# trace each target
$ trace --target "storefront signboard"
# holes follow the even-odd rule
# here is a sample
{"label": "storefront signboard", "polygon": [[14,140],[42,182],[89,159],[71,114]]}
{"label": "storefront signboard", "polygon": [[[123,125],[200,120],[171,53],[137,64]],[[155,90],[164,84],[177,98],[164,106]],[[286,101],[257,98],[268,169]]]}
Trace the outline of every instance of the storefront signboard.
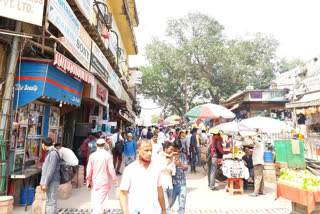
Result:
{"label": "storefront signboard", "polygon": [[287,101],[287,98],[285,96],[285,92],[270,92],[270,101]]}
{"label": "storefront signboard", "polygon": [[75,105],[80,106],[82,95],[83,83],[77,80],[73,77],[59,70],[55,67],[50,64],[41,62],[21,62],[20,73],[16,78],[15,98],[14,103],[14,108],[18,108],[38,98],[42,97],[46,97],[52,99],[56,101],[60,101]]}
{"label": "storefront signboard", "polygon": [[61,54],[59,52],[55,51],[54,56],[54,62],[53,64],[57,67],[70,74],[89,84],[94,85],[94,77],[89,73],[73,62]]}
{"label": "storefront signboard", "polygon": [[32,0],[34,1],[26,0],[0,0],[0,16],[32,24],[40,26],[42,26],[43,15],[44,1],[45,0]]}
{"label": "storefront signboard", "polygon": [[77,5],[79,9],[85,17],[86,17],[90,24],[92,23],[93,11],[93,0],[75,0],[75,2]]}
{"label": "storefront signboard", "polygon": [[53,0],[55,1],[50,1],[49,12],[48,18],[50,22],[58,28],[63,35],[63,37],[59,38],[60,41],[85,68],[89,70],[90,61],[91,57],[91,38],[79,21],[73,12],[66,0]]}
{"label": "storefront signboard", "polygon": [[253,99],[262,99],[262,92],[250,92],[250,97]]}
{"label": "storefront signboard", "polygon": [[99,80],[95,79],[95,85],[93,86],[91,86],[90,94],[90,98],[96,101],[106,107],[108,103],[108,89],[105,87],[103,85]]}
{"label": "storefront signboard", "polygon": [[115,93],[117,97],[121,99],[122,97],[122,85],[121,81],[117,75],[113,70],[112,73],[110,80],[109,78],[109,83],[108,85],[112,88]]}
{"label": "storefront signboard", "polygon": [[99,75],[108,83],[110,76],[113,70],[109,62],[104,55],[100,49],[96,44],[97,43],[93,42],[92,43],[91,63],[90,71]]}

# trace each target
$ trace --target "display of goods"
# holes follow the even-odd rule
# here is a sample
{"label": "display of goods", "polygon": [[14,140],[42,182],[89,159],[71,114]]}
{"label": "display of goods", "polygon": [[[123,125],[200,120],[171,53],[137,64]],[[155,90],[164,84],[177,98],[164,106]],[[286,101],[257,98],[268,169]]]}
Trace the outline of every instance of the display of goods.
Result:
{"label": "display of goods", "polygon": [[297,171],[287,168],[281,172],[279,182],[280,183],[291,186],[301,189],[309,191],[320,191],[320,178],[311,174],[311,173],[306,170],[302,171]]}

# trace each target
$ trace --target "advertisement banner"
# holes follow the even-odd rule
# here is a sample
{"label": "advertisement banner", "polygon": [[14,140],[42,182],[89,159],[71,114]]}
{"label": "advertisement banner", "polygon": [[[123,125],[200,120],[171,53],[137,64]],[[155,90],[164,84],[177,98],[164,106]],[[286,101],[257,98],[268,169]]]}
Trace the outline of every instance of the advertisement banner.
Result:
{"label": "advertisement banner", "polygon": [[84,16],[86,17],[90,24],[92,24],[93,10],[93,0],[75,0],[75,2],[77,6]]}
{"label": "advertisement banner", "polygon": [[96,73],[100,75],[105,80],[107,84],[109,80],[113,70],[109,62],[104,55],[100,49],[96,44],[95,42],[92,42],[91,64],[90,70],[92,73]]}
{"label": "advertisement banner", "polygon": [[66,0],[55,0],[50,2],[49,13],[48,18],[50,22],[58,28],[64,37],[58,39],[61,41],[61,42],[73,55],[85,68],[89,70],[90,61],[91,57],[91,38],[85,30],[73,12]]}
{"label": "advertisement banner", "polygon": [[14,0],[8,1],[10,0],[0,0],[0,16],[32,24],[40,26],[42,26],[43,12],[44,4],[44,0],[36,0],[32,1],[28,0],[18,0],[12,1]]}

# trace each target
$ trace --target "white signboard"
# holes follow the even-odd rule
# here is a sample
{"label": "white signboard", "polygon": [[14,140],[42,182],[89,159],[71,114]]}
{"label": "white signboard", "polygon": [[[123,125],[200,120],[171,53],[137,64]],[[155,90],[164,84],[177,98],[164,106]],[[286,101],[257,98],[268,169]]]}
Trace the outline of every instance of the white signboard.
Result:
{"label": "white signboard", "polygon": [[43,12],[44,4],[44,0],[32,0],[34,1],[26,0],[0,0],[0,16],[32,24],[40,26],[42,26]]}
{"label": "white signboard", "polygon": [[109,62],[104,55],[100,49],[96,44],[95,42],[92,42],[92,51],[91,55],[92,59],[91,58],[91,63],[90,72],[98,74],[105,79],[105,80],[107,84],[109,80],[113,70]]}
{"label": "white signboard", "polygon": [[118,77],[116,73],[113,71],[110,80],[109,78],[109,82],[108,84],[114,91],[117,96],[117,97],[121,99],[122,97],[122,85],[121,81]]}
{"label": "white signboard", "polygon": [[89,70],[90,61],[91,57],[91,38],[85,30],[73,12],[66,0],[50,0],[49,14],[48,18],[50,22],[58,28],[65,37],[59,38],[61,42],[73,55],[85,68]]}
{"label": "white signboard", "polygon": [[92,23],[93,11],[93,0],[75,0],[75,2],[77,5],[79,9],[82,13],[87,19],[90,23],[90,24]]}

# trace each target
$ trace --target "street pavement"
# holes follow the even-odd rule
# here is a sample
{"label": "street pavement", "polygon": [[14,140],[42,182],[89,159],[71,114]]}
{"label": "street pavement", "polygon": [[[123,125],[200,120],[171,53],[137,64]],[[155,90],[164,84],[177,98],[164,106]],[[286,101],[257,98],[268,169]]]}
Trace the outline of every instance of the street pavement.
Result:
{"label": "street pavement", "polygon": [[[225,191],[225,183],[217,183],[218,191],[212,191],[208,189],[208,180],[202,168],[198,167],[199,173],[195,174],[191,174],[187,171],[187,188],[186,213],[218,213],[222,214],[229,213],[261,213],[286,214],[291,213],[291,202],[284,199],[275,200],[275,193],[276,183],[266,183],[265,191],[266,195],[260,196],[255,198],[248,195],[253,192],[253,187],[249,187],[249,189],[245,191],[244,195],[238,194],[232,195]],[[90,197],[90,193],[85,187],[77,189],[73,189],[72,196],[69,200],[58,200],[58,206],[61,214],[82,213],[91,213],[87,210],[91,208]],[[119,201],[116,198],[112,182],[112,188],[104,205],[107,213],[119,213],[120,205]],[[28,207],[28,212],[24,212],[24,207],[14,207],[14,214],[27,214],[31,213],[31,206]],[[178,208],[178,202],[177,200],[172,210],[176,211]],[[117,177],[121,182],[121,175]],[[72,209],[78,209],[76,210],[70,210]]]}

